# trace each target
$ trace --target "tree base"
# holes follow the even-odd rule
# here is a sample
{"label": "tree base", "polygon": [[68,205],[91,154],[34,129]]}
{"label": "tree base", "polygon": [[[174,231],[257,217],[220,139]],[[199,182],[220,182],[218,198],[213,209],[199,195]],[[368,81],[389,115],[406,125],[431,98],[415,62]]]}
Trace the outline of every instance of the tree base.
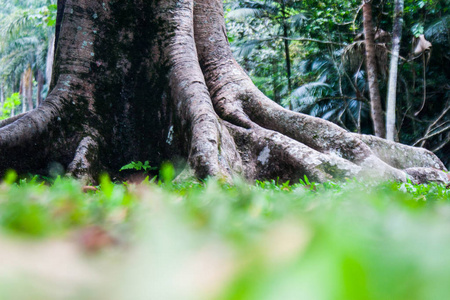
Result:
{"label": "tree base", "polygon": [[173,0],[150,4],[136,0],[107,2],[65,0],[63,7],[64,18],[59,31],[53,80],[55,84],[49,96],[39,108],[17,119],[0,123],[0,169],[14,168],[20,171],[34,172],[47,166],[50,162],[57,162],[64,166],[70,175],[87,180],[94,180],[102,170],[115,174],[120,167],[134,160],[149,161],[154,166],[178,156],[185,158],[195,177],[217,176],[230,180],[237,174],[250,180],[279,178],[294,181],[306,175],[310,180],[320,182],[350,178],[370,178],[405,181],[409,178],[415,182],[436,181],[445,183],[449,181],[442,163],[434,154],[424,149],[410,147],[369,136],[352,134],[330,122],[284,109],[263,95],[255,86],[233,58],[226,35],[222,4],[220,0]]}

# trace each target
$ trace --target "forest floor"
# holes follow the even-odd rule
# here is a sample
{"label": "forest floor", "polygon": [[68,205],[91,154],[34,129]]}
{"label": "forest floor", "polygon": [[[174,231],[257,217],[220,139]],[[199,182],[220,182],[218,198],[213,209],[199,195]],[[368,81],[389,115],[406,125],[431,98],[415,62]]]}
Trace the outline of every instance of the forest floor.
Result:
{"label": "forest floor", "polygon": [[154,182],[147,180],[141,184],[113,183],[105,175],[98,187],[83,188],[79,182],[69,179],[42,181],[37,177],[16,181],[15,173],[10,173],[0,186],[0,299],[25,300],[81,299],[86,300],[143,299],[313,299],[446,299],[450,292],[450,188],[438,184],[418,185],[390,182],[374,183],[351,180],[341,183],[314,184],[306,180],[296,184],[269,182],[248,183],[238,179],[233,186],[213,180],[200,183],[172,183],[168,180]]}

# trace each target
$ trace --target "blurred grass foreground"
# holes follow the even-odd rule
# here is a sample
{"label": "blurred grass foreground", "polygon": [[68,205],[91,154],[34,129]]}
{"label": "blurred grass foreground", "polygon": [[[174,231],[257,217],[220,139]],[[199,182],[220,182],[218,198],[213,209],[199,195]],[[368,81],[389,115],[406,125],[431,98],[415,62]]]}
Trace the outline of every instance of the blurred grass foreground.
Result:
{"label": "blurred grass foreground", "polygon": [[17,181],[11,172],[0,186],[0,300],[26,300],[81,299],[85,300],[212,299],[304,299],[308,300],[337,299],[448,299],[450,294],[450,189],[438,184],[416,185],[409,183],[364,183],[352,181],[319,185],[307,182],[292,185],[273,182],[258,182],[253,186],[239,180],[233,187],[210,179],[203,183],[156,183],[146,180],[142,185],[114,184],[105,175],[99,187],[83,187],[76,181],[58,178],[49,185],[35,178]]}

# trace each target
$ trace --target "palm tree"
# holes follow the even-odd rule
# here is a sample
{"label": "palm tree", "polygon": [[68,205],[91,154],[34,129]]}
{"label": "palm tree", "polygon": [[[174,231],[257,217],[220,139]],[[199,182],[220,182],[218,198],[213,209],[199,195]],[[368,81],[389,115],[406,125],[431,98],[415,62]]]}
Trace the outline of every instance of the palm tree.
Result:
{"label": "palm tree", "polygon": [[[54,17],[56,5],[48,5],[50,1],[30,1],[22,4],[28,5],[28,9],[20,6],[7,5],[3,8],[3,17],[0,23],[0,79],[7,95],[17,91],[22,86],[21,93],[26,99],[22,104],[22,111],[30,110],[41,101],[45,82],[44,76],[48,59],[47,56],[49,41],[53,33]],[[33,93],[34,81],[37,81],[36,101],[33,101]],[[4,12],[8,12],[7,16]],[[47,85],[49,80],[47,77]]]}

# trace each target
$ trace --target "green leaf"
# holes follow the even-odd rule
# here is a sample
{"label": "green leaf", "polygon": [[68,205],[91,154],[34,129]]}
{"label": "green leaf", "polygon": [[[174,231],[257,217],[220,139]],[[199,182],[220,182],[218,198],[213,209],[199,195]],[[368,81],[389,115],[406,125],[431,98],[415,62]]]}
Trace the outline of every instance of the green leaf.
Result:
{"label": "green leaf", "polygon": [[18,178],[18,174],[13,170],[8,170],[6,173],[4,180],[4,181],[7,185],[11,185],[16,182],[17,178]]}
{"label": "green leaf", "polygon": [[161,168],[160,172],[160,176],[165,183],[170,183],[175,177],[175,170],[172,164],[170,163],[164,163]]}
{"label": "green leaf", "polygon": [[119,171],[128,170],[140,170],[140,168],[136,162],[132,162],[122,167]]}

